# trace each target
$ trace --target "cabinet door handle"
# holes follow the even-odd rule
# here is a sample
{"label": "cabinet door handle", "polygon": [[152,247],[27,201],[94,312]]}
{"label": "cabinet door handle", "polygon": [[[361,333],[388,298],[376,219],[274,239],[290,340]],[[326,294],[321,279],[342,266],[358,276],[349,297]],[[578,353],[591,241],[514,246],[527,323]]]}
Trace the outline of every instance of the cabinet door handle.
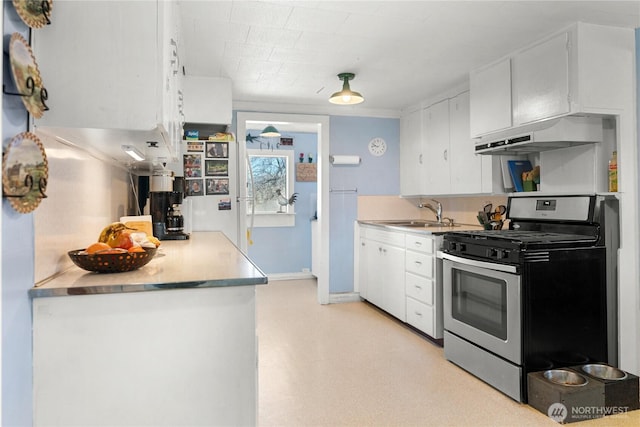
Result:
{"label": "cabinet door handle", "polygon": [[444,156],[444,160],[447,160],[448,155],[448,151],[449,150],[445,149],[443,154]]}
{"label": "cabinet door handle", "polygon": [[421,242],[417,241],[416,242],[415,240],[414,245],[419,247],[423,244]]}
{"label": "cabinet door handle", "polygon": [[415,264],[419,266],[423,265],[421,264],[423,263],[419,261],[415,261]]}
{"label": "cabinet door handle", "polygon": [[423,164],[423,156],[421,153],[419,156],[419,164]]}
{"label": "cabinet door handle", "polygon": [[422,317],[422,313],[419,312],[415,312],[415,315]]}
{"label": "cabinet door handle", "polygon": [[422,290],[422,287],[418,285],[415,285],[415,288],[419,290]]}

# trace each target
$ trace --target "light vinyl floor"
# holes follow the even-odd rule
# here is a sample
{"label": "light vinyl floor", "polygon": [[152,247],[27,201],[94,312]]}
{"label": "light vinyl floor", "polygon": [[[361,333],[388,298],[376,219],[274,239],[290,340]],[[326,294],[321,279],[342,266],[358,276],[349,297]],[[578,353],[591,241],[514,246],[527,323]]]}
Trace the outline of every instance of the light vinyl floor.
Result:
{"label": "light vinyl floor", "polygon": [[[267,286],[257,286],[257,330],[259,346],[259,426],[558,426],[556,422],[529,406],[514,401],[445,359],[443,349],[367,303],[362,302],[322,305],[317,304],[315,280],[272,281]],[[640,410],[629,413],[569,424],[578,427],[611,426],[640,426]]]}

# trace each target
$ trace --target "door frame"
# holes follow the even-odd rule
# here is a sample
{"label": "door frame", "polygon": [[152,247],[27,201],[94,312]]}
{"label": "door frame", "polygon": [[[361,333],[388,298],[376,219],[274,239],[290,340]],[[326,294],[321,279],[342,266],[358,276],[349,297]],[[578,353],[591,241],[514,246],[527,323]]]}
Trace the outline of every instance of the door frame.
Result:
{"label": "door frame", "polygon": [[[246,141],[247,123],[254,122],[273,125],[280,130],[287,130],[303,128],[308,132],[316,132],[318,141],[318,148],[317,160],[318,166],[317,180],[318,208],[317,217],[320,234],[317,285],[317,299],[319,304],[329,304],[329,229],[330,206],[329,187],[329,167],[330,133],[330,116],[277,113],[243,112],[238,110],[236,120],[236,138],[238,142],[238,192],[241,186],[241,177],[246,176],[246,149]],[[246,203],[239,203],[238,216],[239,232],[238,241],[241,250],[247,254],[248,248],[246,235],[247,225]]]}

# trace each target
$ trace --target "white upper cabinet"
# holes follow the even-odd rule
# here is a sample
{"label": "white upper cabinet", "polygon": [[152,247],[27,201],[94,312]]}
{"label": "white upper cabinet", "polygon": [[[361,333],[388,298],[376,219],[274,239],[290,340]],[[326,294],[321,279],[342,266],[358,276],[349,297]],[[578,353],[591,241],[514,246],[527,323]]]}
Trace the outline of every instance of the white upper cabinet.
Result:
{"label": "white upper cabinet", "polygon": [[134,143],[138,147],[146,148],[146,138],[152,138],[164,149],[169,149],[170,155],[175,155],[176,139],[180,134],[180,79],[182,75],[178,37],[177,2],[155,1],[129,1],[81,2],[57,2],[53,23],[33,33],[33,49],[49,94],[48,105],[50,109],[42,118],[34,122],[36,128],[69,138],[86,137],[88,141],[73,141],[106,144]]}
{"label": "white upper cabinet", "polygon": [[511,127],[512,123],[511,60],[508,58],[480,69],[470,72],[470,134],[474,137]]}
{"label": "white upper cabinet", "polygon": [[474,143],[469,134],[469,127],[470,101],[469,92],[467,91],[453,98],[449,102],[449,134],[450,142],[449,146],[450,168],[450,189],[452,194],[473,194],[483,192],[482,181],[482,169],[491,167],[491,163],[483,165],[483,156],[476,155],[474,152]]}
{"label": "white upper cabinet", "polygon": [[471,137],[478,137],[509,128],[565,115],[586,113],[601,114],[611,114],[611,109],[619,109],[632,95],[628,88],[618,82],[628,79],[627,29],[582,23],[578,23],[517,51],[498,61],[470,73],[471,109]]}
{"label": "white upper cabinet", "polygon": [[418,109],[403,116],[400,121],[400,179],[401,195],[406,196],[419,195],[426,194],[425,190],[426,178],[426,169],[424,165],[422,126],[422,111]]}
{"label": "white upper cabinet", "polygon": [[569,33],[563,33],[515,55],[513,59],[513,108],[514,124],[518,125],[566,114],[570,112],[569,85]]}
{"label": "white upper cabinet", "polygon": [[464,195],[483,193],[501,193],[505,190],[492,171],[500,171],[498,162],[487,156],[475,155],[474,142],[469,135],[470,94],[468,90],[454,97],[445,99],[423,109],[409,113],[401,118],[401,143],[400,147],[401,161],[400,175],[401,181],[401,195],[406,196]]}
{"label": "white upper cabinet", "polygon": [[451,193],[450,174],[449,149],[450,140],[449,129],[449,100],[445,99],[423,110],[423,119],[424,155],[427,179],[426,184],[426,194],[447,194]]}

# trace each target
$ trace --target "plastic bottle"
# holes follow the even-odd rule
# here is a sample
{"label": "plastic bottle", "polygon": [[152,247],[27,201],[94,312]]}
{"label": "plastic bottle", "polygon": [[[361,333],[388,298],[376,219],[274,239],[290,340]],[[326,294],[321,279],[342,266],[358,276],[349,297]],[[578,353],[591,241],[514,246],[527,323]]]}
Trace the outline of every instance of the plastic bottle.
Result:
{"label": "plastic bottle", "polygon": [[613,151],[613,153],[608,165],[608,192],[618,192],[617,164],[617,151]]}

